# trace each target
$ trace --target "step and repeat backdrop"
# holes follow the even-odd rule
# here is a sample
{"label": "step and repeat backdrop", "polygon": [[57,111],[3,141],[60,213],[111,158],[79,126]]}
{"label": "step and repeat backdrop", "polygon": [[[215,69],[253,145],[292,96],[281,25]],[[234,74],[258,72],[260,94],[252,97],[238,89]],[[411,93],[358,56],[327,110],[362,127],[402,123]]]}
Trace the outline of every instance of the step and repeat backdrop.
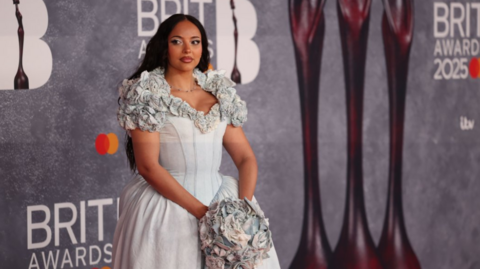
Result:
{"label": "step and repeat backdrop", "polygon": [[[480,268],[480,179],[480,35],[480,1],[409,1],[283,0],[272,1],[238,0],[13,0],[0,2],[0,263],[2,268],[111,268],[113,234],[118,216],[119,194],[131,177],[124,149],[125,133],[119,126],[116,119],[118,87],[123,79],[132,75],[145,53],[146,45],[162,21],[176,13],[187,13],[199,19],[207,30],[212,67],[225,70],[229,77],[235,65],[242,76],[236,91],[247,103],[249,114],[244,130],[256,154],[259,166],[258,181],[255,195],[269,218],[275,244],[282,268],[352,268]],[[225,151],[221,172],[236,175],[238,171]]]}

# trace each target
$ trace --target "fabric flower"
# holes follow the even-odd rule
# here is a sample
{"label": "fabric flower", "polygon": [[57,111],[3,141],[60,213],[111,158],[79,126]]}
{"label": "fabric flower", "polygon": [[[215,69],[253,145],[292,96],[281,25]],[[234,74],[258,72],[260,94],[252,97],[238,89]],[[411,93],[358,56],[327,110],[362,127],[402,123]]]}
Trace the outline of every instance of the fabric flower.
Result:
{"label": "fabric flower", "polygon": [[255,266],[261,264],[263,259],[269,258],[267,253],[270,249],[272,245],[271,233],[267,225],[266,219],[258,204],[247,199],[242,200],[230,198],[226,198],[212,203],[204,217],[199,222],[199,229],[201,249],[207,258],[212,260],[221,258],[224,262],[223,266],[227,269],[231,269],[235,268],[239,269],[248,268],[254,269]]}
{"label": "fabric flower", "polygon": [[216,90],[226,87],[224,88],[232,87],[236,85],[232,80],[228,79],[225,75],[225,71],[223,70],[208,70],[206,74],[206,80],[205,84],[208,85],[208,89],[212,90]]}
{"label": "fabric flower", "polygon": [[208,256],[206,259],[206,266],[211,269],[224,269],[224,265],[225,265],[224,259],[220,258],[217,258],[212,256]]}
{"label": "fabric flower", "polygon": [[170,94],[170,87],[164,76],[164,69],[159,67],[149,72],[147,71],[142,72],[139,78],[124,80],[119,88],[120,105],[117,111],[117,118],[121,127],[127,130],[127,133],[130,135],[129,131],[139,127],[142,131],[147,131],[151,132],[158,131],[165,125],[167,114],[189,118],[193,121],[196,127],[203,133],[207,133],[215,130],[221,120],[222,121],[229,119],[234,126],[242,126],[247,119],[247,110],[245,102],[241,100],[233,87],[235,83],[225,76],[224,71],[209,71],[205,74],[195,68],[193,75],[199,85],[205,90],[215,95],[218,100],[218,104],[214,105],[207,114],[196,110],[180,98]]}
{"label": "fabric flower", "polygon": [[252,246],[256,247],[257,248],[265,248],[270,247],[270,234],[271,236],[270,230],[268,233],[262,232],[264,233],[257,233],[254,237],[252,241]]}
{"label": "fabric flower", "polygon": [[246,261],[241,261],[243,262],[238,262],[234,264],[233,263],[232,269],[254,269],[254,268],[250,263]]}
{"label": "fabric flower", "polygon": [[222,101],[224,100],[227,102],[231,102],[233,101],[236,94],[236,90],[233,88],[222,88],[217,91],[217,98],[221,99]]}

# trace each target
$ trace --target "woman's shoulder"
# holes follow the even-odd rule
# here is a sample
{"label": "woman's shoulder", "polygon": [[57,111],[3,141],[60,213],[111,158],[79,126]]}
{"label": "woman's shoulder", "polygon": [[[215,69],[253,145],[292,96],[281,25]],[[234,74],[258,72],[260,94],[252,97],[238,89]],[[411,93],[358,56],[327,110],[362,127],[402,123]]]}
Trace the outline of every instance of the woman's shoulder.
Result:
{"label": "woman's shoulder", "polygon": [[143,131],[147,130],[151,132],[160,130],[165,124],[165,114],[164,112],[168,110],[168,106],[163,99],[169,95],[168,91],[169,87],[163,76],[163,70],[159,68],[149,71],[143,71],[138,78],[128,79],[123,80],[122,84],[119,88],[119,107],[117,111],[117,118],[121,127],[129,131],[138,128]]}
{"label": "woman's shoulder", "polygon": [[237,85],[225,75],[226,71],[224,70],[215,70],[209,69],[203,73],[199,69],[195,69],[194,75],[198,82],[200,86],[205,87],[205,89],[213,91],[219,90],[221,88],[232,88]]}
{"label": "woman's shoulder", "polygon": [[226,76],[226,72],[223,70],[208,70],[204,73],[197,71],[194,73],[200,86],[215,95],[218,100],[222,117],[224,119],[235,126],[242,126],[247,119],[247,114],[248,112],[246,102],[240,97],[235,88],[236,83]]}
{"label": "woman's shoulder", "polygon": [[124,79],[119,89],[119,94],[121,99],[127,99],[130,97],[139,95],[147,93],[158,94],[168,94],[168,84],[164,78],[164,72],[162,68],[158,67],[150,71],[146,70],[140,73],[139,77],[128,79]]}

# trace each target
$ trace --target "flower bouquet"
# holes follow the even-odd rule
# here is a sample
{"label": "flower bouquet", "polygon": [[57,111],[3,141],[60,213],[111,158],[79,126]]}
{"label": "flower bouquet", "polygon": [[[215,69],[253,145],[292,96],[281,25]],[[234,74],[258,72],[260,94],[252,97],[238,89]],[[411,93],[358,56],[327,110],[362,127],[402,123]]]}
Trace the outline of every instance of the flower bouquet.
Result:
{"label": "flower bouquet", "polygon": [[199,224],[199,230],[201,245],[201,249],[206,258],[206,266],[210,269],[253,269],[262,264],[262,260],[270,257],[267,253],[272,246],[271,234],[268,221],[263,212],[257,204],[251,201],[246,198],[243,200],[228,197],[211,204],[205,216],[200,219]]}

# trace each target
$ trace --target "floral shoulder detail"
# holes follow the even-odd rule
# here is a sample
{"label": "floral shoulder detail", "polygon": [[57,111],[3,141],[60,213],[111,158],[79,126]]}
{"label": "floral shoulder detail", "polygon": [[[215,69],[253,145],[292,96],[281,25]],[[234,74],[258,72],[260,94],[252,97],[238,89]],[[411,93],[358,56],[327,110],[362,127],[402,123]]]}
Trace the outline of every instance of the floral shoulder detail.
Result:
{"label": "floral shoulder detail", "polygon": [[218,100],[218,105],[214,105],[209,112],[205,115],[203,111],[198,111],[193,108],[186,102],[181,99],[170,94],[170,87],[164,77],[164,69],[159,67],[150,72],[146,71],[142,72],[140,78],[133,79],[129,80],[125,79],[119,89],[120,101],[120,105],[117,112],[117,118],[121,127],[127,130],[128,135],[130,130],[138,128],[144,131],[154,132],[160,130],[166,124],[166,116],[169,114],[189,118],[194,121],[195,126],[203,133],[207,133],[213,130],[217,127],[220,120],[229,122],[235,126],[242,126],[247,118],[247,110],[245,101],[241,100],[233,87],[235,83],[226,77],[222,71],[210,71],[203,73],[197,69],[194,70],[194,77],[198,83],[204,90],[212,93]]}
{"label": "floral shoulder detail", "polygon": [[152,72],[144,71],[139,78],[129,80],[125,79],[119,89],[120,105],[117,111],[117,118],[121,127],[125,129],[130,134],[129,130],[137,128],[142,130],[151,132],[158,131],[164,126],[166,118],[166,112],[169,110],[161,98],[170,94],[164,89],[168,88],[168,84],[157,75],[158,70],[153,70]]}
{"label": "floral shoulder detail", "polygon": [[222,121],[226,120],[234,126],[242,126],[246,121],[248,112],[246,104],[236,92],[235,88],[233,88],[236,84],[225,75],[225,71],[221,70],[208,70],[205,74],[197,70],[194,74],[198,82],[201,87],[215,95],[219,101],[221,117]]}

